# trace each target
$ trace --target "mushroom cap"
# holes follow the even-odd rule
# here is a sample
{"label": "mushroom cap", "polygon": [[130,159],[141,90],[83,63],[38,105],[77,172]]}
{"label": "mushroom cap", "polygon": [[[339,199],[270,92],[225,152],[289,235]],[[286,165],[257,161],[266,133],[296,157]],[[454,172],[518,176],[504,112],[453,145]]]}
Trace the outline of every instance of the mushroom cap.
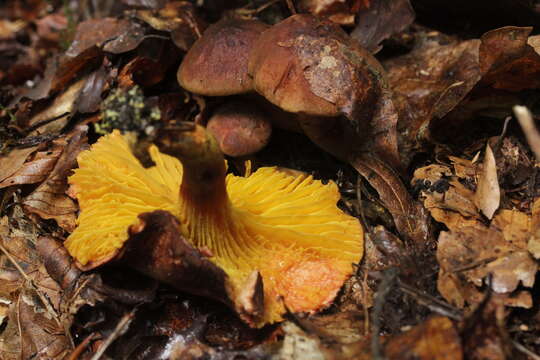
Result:
{"label": "mushroom cap", "polygon": [[327,20],[322,20],[307,14],[297,14],[286,19],[263,32],[251,50],[247,72],[252,76],[255,90],[279,107],[290,112],[321,116],[336,116],[344,114],[352,118],[358,108],[369,99],[373,98],[379,86],[374,86],[376,74],[382,69],[367,51],[354,44],[339,26]]}
{"label": "mushroom cap", "polygon": [[268,144],[272,130],[272,126],[270,121],[264,113],[258,107],[253,104],[237,101],[233,101],[220,106],[209,119],[206,128],[217,140],[221,150],[224,154],[235,157],[249,155],[257,152],[263,148]]}
{"label": "mushroom cap", "polygon": [[342,212],[336,205],[340,197],[337,186],[332,182],[325,184],[306,174],[294,175],[280,171],[274,167],[264,167],[245,177],[227,175],[225,181],[227,196],[219,202],[203,206],[182,197],[180,189],[184,169],[178,159],[163,154],[155,147],[150,148],[150,154],[156,165],[145,169],[133,155],[125,138],[119,132],[115,131],[97,140],[99,141],[78,157],[79,167],[69,179],[78,198],[81,211],[76,229],[65,242],[65,246],[78,263],[88,268],[93,264],[98,265],[117,254],[128,237],[128,227],[138,223],[138,214],[160,209],[167,210],[179,219],[181,233],[195,247],[209,250],[214,255],[209,259],[227,273],[232,298],[239,295],[255,270],[262,276],[264,289],[264,312],[257,325],[279,321],[286,309],[296,312],[313,312],[329,306],[344,282],[353,272],[352,264],[360,261],[363,253],[363,230],[357,219]]}
{"label": "mushroom cap", "polygon": [[178,71],[177,77],[180,85],[187,90],[197,94],[209,96],[223,96],[248,92],[253,90],[251,78],[247,74],[248,57],[251,47],[262,32],[269,26],[256,20],[224,19],[208,27],[201,38],[197,40],[186,54]]}

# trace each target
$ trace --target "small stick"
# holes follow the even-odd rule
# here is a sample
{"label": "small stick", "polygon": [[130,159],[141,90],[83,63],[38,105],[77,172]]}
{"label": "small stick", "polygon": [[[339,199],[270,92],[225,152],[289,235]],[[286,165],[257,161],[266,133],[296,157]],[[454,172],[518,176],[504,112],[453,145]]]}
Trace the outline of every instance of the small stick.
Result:
{"label": "small stick", "polygon": [[136,307],[128,313],[127,313],[120,319],[112,333],[108,337],[103,343],[98,350],[93,356],[90,360],[99,360],[104,353],[107,349],[118,337],[122,335],[129,325],[133,319],[137,309]]}
{"label": "small stick", "polygon": [[99,335],[95,332],[93,332],[85,338],[72,352],[67,359],[68,360],[77,360],[82,353],[88,346],[92,340],[93,340]]}
{"label": "small stick", "polygon": [[534,360],[540,360],[540,356],[532,351],[528,349],[528,348],[518,342],[514,340],[511,340],[511,342],[517,350],[525,354]]}

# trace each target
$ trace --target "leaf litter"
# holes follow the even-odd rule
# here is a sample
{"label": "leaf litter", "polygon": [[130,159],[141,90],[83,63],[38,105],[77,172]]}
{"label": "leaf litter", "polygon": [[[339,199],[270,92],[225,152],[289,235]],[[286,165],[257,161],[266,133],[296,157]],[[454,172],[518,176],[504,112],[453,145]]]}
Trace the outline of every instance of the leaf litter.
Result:
{"label": "leaf litter", "polygon": [[[0,228],[0,358],[95,359],[99,358],[138,359],[265,359],[425,359],[538,358],[539,315],[537,274],[540,255],[540,193],[538,170],[538,97],[540,61],[535,8],[526,4],[519,9],[501,4],[465,4],[453,13],[444,5],[418,0],[337,0],[225,2],[152,1],[90,2],[33,1],[26,6],[16,0],[0,5]],[[348,265],[348,276],[335,299],[326,299],[305,314],[283,303],[283,320],[257,328],[246,318],[264,310],[265,281],[256,270],[237,294],[230,289],[229,274],[216,261],[216,249],[195,246],[175,217],[166,211],[139,213],[137,221],[124,229],[129,245],[90,271],[72,258],[63,243],[77,227],[80,210],[75,190],[67,185],[80,155],[106,133],[118,128],[125,132],[134,155],[148,171],[154,165],[147,153],[148,145],[157,142],[161,150],[174,149],[175,143],[162,144],[190,121],[204,127],[215,112],[233,101],[272,114],[272,133],[256,154],[227,158],[228,172],[247,176],[258,168],[276,166],[288,176],[310,175],[326,184],[335,184],[339,210],[357,218],[363,228],[364,258]],[[284,69],[274,90],[292,87],[317,101],[298,114],[294,104],[281,105],[259,84],[241,84],[250,94],[211,97],[181,88],[175,75],[187,52],[222,18],[234,25],[235,19],[263,21],[266,34],[254,40],[256,48],[276,47],[265,55],[270,71]],[[230,49],[246,52],[242,79],[253,77],[255,57],[247,45],[221,34]],[[276,273],[295,287],[320,276],[321,267],[306,267],[288,277]],[[289,51],[296,57],[283,66],[271,54]],[[332,115],[312,114],[320,104],[336,110]],[[282,28],[282,41],[271,45],[271,31]],[[345,63],[346,72],[332,73],[336,61]],[[228,145],[244,146],[242,137],[230,137]],[[310,210],[298,206],[295,217],[308,215]],[[109,225],[101,223],[94,226],[96,233]],[[349,75],[356,83],[343,85]],[[296,31],[285,28],[296,22]],[[459,12],[461,18],[447,22]]]}

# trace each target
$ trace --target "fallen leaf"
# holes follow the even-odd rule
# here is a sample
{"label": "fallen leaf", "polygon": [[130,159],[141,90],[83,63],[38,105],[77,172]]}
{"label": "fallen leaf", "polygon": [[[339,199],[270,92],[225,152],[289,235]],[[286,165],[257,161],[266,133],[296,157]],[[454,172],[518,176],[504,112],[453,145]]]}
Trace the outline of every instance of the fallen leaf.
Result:
{"label": "fallen leaf", "polygon": [[69,231],[73,231],[76,226],[76,213],[78,208],[74,201],[66,195],[67,185],[67,175],[76,164],[76,159],[79,152],[85,149],[86,141],[86,126],[79,126],[69,140],[62,154],[58,160],[54,168],[45,181],[40,185],[29,195],[24,199],[23,203],[26,210],[36,214],[43,218],[56,220],[59,226]]}
{"label": "fallen leaf", "polygon": [[[47,177],[54,167],[63,149],[63,145],[61,141],[59,141],[53,144],[51,149],[46,151],[38,151],[33,156],[29,157],[28,161],[23,164],[10,176],[0,182],[0,188],[16,185],[38,183],[47,178]],[[29,148],[34,150],[38,147]]]}
{"label": "fallen leaf", "polygon": [[351,165],[375,188],[388,211],[391,213],[398,231],[404,238],[421,247],[426,245],[430,238],[429,231],[428,216],[423,207],[412,198],[397,174],[392,169],[376,158],[366,155],[351,160]]}
{"label": "fallen leaf", "polygon": [[495,212],[499,207],[500,203],[500,190],[497,175],[497,166],[494,154],[488,143],[486,147],[482,171],[479,177],[476,192],[474,197],[474,201],[477,206],[484,214],[488,219],[492,218]]}
{"label": "fallen leaf", "polygon": [[529,251],[535,259],[540,259],[540,197],[534,200],[532,207],[531,228],[531,235],[528,241],[527,247]]}
{"label": "fallen leaf", "polygon": [[457,328],[449,318],[438,316],[434,316],[429,318],[409,331],[403,333],[390,338],[385,344],[385,356],[389,359],[393,359],[428,360],[432,359],[447,360],[459,360],[463,359],[463,350],[461,340]]}
{"label": "fallen leaf", "polygon": [[499,298],[489,296],[476,308],[474,312],[463,321],[463,348],[467,359],[478,360],[490,359],[491,360],[505,360],[513,357],[510,336],[505,328],[505,313],[503,303]]}
{"label": "fallen leaf", "polygon": [[414,22],[415,14],[409,0],[386,1],[384,0],[372,0],[369,7],[359,11],[357,15],[357,24],[351,34],[351,38],[355,40],[362,46],[373,52],[377,52],[381,47],[381,42],[391,36],[404,30]]}
{"label": "fallen leaf", "polygon": [[0,156],[0,168],[2,169],[2,173],[0,176],[0,182],[14,174],[24,163],[28,156],[38,148],[38,146],[32,146],[25,148],[18,148],[14,149],[7,154]]}
{"label": "fallen leaf", "polygon": [[128,19],[105,18],[93,19],[87,20],[78,24],[75,36],[69,48],[66,52],[66,56],[74,58],[86,51],[94,46],[102,47],[104,51],[111,52],[116,54],[126,52],[135,49],[143,39],[144,35],[144,31],[142,27],[135,22]]}

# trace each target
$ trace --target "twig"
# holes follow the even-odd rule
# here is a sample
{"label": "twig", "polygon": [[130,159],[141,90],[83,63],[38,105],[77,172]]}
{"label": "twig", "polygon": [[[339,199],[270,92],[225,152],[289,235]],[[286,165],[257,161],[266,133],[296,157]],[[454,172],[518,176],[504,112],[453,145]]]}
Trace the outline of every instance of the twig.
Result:
{"label": "twig", "polygon": [[118,337],[122,335],[132,321],[137,310],[137,306],[134,309],[124,315],[120,320],[113,331],[102,344],[96,353],[92,356],[91,360],[99,360],[104,353],[107,349]]}
{"label": "twig", "polygon": [[55,320],[59,326],[62,326],[59,316],[50,303],[43,293],[39,290],[31,278],[26,274],[22,268],[18,263],[7,250],[3,245],[3,240],[4,239],[0,238],[0,250],[5,254],[8,259],[15,267],[20,273],[23,277],[30,285],[36,293],[44,306],[49,313]]}
{"label": "twig", "polygon": [[514,340],[511,340],[511,342],[516,349],[521,352],[530,357],[534,360],[540,360],[540,356],[537,354],[533,352],[523,345],[518,342]]}
{"label": "twig", "polygon": [[85,338],[72,352],[67,359],[68,360],[77,360],[82,353],[88,346],[92,340],[93,340],[99,335],[95,332],[93,332]]}
{"label": "twig", "polygon": [[372,359],[379,360],[385,359],[379,339],[381,326],[381,317],[386,298],[394,284],[399,271],[395,268],[391,268],[384,271],[382,280],[378,287],[374,302],[374,305],[372,315],[372,324],[371,347]]}
{"label": "twig", "polygon": [[531,113],[526,106],[521,106],[517,105],[513,107],[514,113],[518,121],[521,126],[527,140],[530,146],[536,157],[537,161],[540,161],[540,134],[535,126],[533,118]]}
{"label": "twig", "polygon": [[424,293],[413,287],[409,285],[404,283],[398,279],[398,285],[403,292],[415,298],[418,303],[427,307],[432,311],[457,321],[463,320],[463,316],[460,311],[456,308],[428,294]]}

